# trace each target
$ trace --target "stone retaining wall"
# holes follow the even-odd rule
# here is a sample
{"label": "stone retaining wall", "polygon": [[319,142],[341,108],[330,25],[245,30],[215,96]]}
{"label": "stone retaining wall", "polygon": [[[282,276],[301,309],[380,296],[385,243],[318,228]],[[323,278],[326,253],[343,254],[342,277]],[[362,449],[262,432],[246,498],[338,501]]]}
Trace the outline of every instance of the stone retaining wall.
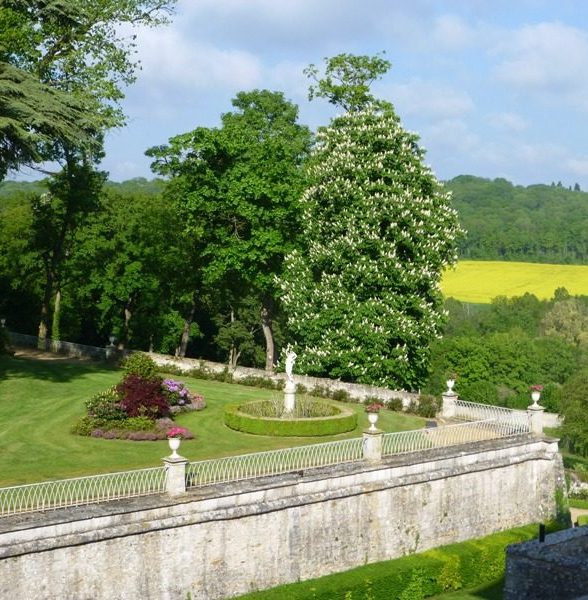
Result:
{"label": "stone retaining wall", "polygon": [[150,598],[161,600],[218,600],[285,583],[308,579],[487,534],[551,517],[555,512],[555,488],[562,485],[563,471],[556,440],[527,436],[398,456],[378,463],[349,464],[228,485],[200,489],[173,502],[168,498],[146,498],[38,515],[0,520],[0,598],[127,600]]}

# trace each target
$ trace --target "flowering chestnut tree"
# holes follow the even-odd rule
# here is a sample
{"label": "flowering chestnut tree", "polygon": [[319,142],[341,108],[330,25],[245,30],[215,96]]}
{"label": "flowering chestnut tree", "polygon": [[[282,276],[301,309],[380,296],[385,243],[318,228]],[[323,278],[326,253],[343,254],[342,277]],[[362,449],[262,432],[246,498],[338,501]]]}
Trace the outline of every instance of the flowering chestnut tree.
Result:
{"label": "flowering chestnut tree", "polygon": [[442,270],[456,261],[456,241],[461,232],[450,197],[424,162],[424,152],[417,144],[418,136],[403,129],[390,103],[374,101],[366,94],[364,103],[357,104],[318,133],[316,146],[307,166],[307,187],[301,199],[303,247],[288,254],[281,283],[282,299],[288,318],[289,330],[296,340],[297,366],[302,372],[397,388],[416,389],[427,375],[430,342],[438,336],[444,319],[439,284]]}

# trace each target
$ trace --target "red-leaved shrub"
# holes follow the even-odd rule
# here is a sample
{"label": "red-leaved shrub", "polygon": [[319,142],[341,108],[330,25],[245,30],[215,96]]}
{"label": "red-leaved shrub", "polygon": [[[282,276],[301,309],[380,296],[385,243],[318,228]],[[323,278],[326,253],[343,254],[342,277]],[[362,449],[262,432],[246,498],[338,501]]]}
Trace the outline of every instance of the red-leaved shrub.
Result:
{"label": "red-leaved shrub", "polygon": [[159,378],[153,378],[147,379],[138,375],[128,374],[117,387],[117,391],[121,394],[122,398],[119,404],[129,417],[144,416],[154,419],[168,416],[170,411],[168,402],[162,391],[162,380]]}

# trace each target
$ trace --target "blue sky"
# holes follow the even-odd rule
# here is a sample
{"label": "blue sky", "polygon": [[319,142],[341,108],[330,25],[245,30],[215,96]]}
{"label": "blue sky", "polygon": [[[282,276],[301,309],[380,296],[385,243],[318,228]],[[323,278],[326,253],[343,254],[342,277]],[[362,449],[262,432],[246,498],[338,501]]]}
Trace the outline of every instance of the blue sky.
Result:
{"label": "blue sky", "polygon": [[567,186],[578,183],[588,191],[588,3],[580,0],[179,0],[171,26],[138,32],[138,56],[143,65],[123,104],[129,122],[126,127],[108,134],[103,165],[115,182],[137,176],[152,177],[144,151],[150,146],[164,144],[172,136],[200,126],[217,126],[221,113],[231,110],[231,100],[238,91],[261,88],[281,91],[300,107],[300,121],[314,128],[328,122],[334,111],[324,100],[307,101],[308,81],[301,71],[310,63],[322,64],[323,58],[340,53],[371,54],[384,51],[393,68],[373,89],[375,93],[393,103],[405,128],[418,133],[427,152],[426,160],[440,179],[449,179],[463,173],[491,178],[504,177],[516,184],[561,182]]}

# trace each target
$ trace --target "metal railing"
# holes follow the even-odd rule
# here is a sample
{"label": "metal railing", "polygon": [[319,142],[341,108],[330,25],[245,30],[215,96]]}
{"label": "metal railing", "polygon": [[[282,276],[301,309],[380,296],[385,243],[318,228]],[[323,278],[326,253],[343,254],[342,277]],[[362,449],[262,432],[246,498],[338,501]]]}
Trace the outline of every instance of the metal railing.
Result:
{"label": "metal railing", "polygon": [[[161,493],[166,491],[167,475],[166,466],[153,468],[39,483],[5,488],[0,488],[0,517],[21,513],[50,510]],[[307,469],[360,461],[364,459],[362,437],[343,440],[194,462],[186,466],[186,490],[208,485],[290,473]],[[382,457],[530,433],[529,416],[519,411],[457,400],[456,405],[456,418],[478,420],[434,428],[382,434]]]}
{"label": "metal railing", "polygon": [[486,420],[450,425],[428,429],[417,430],[384,434],[382,442],[382,456],[389,456],[463,444],[479,441],[502,438],[529,432],[529,424],[513,423],[506,420],[488,419]]}
{"label": "metal railing", "polygon": [[507,408],[490,405],[474,403],[458,399],[455,403],[455,413],[454,418],[462,420],[470,421],[493,420],[502,425],[505,431],[508,431],[510,427],[514,427],[520,433],[526,433],[530,431],[530,423],[528,414],[524,411],[515,410]]}
{"label": "metal railing", "polygon": [[193,462],[188,465],[186,474],[187,488],[191,488],[218,483],[229,482],[288,473],[311,468],[321,467],[363,460],[363,441],[361,437],[344,440],[257,453]]}
{"label": "metal railing", "polygon": [[166,470],[164,466],[145,469],[45,482],[4,488],[0,488],[0,517],[22,513],[43,511],[142,496],[164,493],[166,485]]}

